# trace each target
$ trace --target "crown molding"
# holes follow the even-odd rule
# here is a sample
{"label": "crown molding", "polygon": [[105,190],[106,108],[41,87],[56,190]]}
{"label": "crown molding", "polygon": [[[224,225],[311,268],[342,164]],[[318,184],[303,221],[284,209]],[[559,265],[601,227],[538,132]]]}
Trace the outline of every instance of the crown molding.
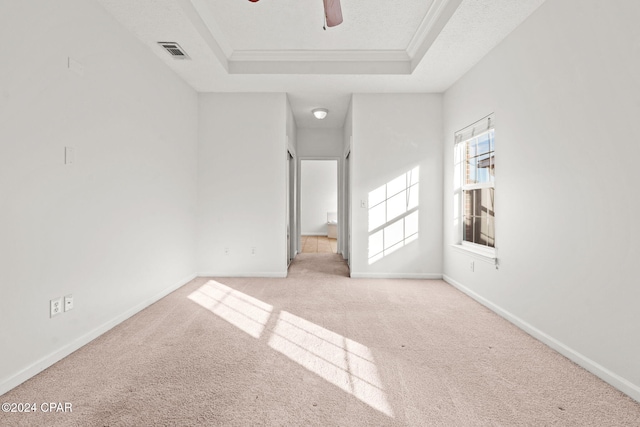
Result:
{"label": "crown molding", "polygon": [[411,59],[405,50],[296,50],[257,50],[253,51],[247,50],[236,50],[230,55],[229,60],[234,62],[247,61],[265,61],[312,62],[320,61],[335,62],[358,62],[363,61],[367,62],[386,61],[392,62],[407,61]]}
{"label": "crown molding", "polygon": [[462,0],[435,0],[426,14],[406,50],[327,50],[323,51],[303,50],[234,50],[225,37],[205,0],[179,0],[186,15],[225,69],[230,74],[379,74],[402,75],[411,74],[424,56],[459,5]]}
{"label": "crown molding", "polygon": [[333,50],[329,51],[290,50],[286,51],[234,51],[229,60],[229,74],[411,74],[411,60],[404,50]]}
{"label": "crown molding", "polygon": [[411,71],[413,71],[421,61],[442,30],[459,6],[462,0],[435,0],[429,9],[409,44],[406,50],[407,55],[411,58]]}

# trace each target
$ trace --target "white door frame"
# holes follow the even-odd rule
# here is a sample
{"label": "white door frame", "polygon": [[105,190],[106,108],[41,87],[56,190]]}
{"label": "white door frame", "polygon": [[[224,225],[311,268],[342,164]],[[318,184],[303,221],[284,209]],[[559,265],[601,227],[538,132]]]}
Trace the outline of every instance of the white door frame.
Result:
{"label": "white door frame", "polygon": [[[341,220],[343,224],[339,233],[342,239],[342,244],[340,248],[343,258],[347,260],[347,264],[351,266],[351,218],[352,214],[351,191],[351,183],[352,157],[351,153],[352,147],[352,138],[351,136],[349,144],[346,148],[343,155],[343,162],[342,173],[343,177],[342,184],[342,195],[343,205]],[[349,167],[347,171],[347,163]]]}
{"label": "white door frame", "polygon": [[[296,236],[299,220],[299,210],[297,207],[298,200],[294,200],[294,206],[292,211],[290,208],[291,202],[290,198],[292,194],[299,198],[298,191],[296,187],[298,182],[297,174],[298,162],[295,148],[290,143],[288,134],[287,134],[285,147],[287,155],[285,179],[286,204],[285,211],[288,214],[285,223],[285,233],[288,232],[290,241],[288,243],[285,235],[285,252],[287,259],[286,264],[286,270],[288,275],[288,267],[290,263],[290,255],[292,260],[299,253],[298,246],[298,240]],[[290,183],[290,166],[288,158],[289,153],[292,157],[291,161],[294,166],[294,181]],[[288,223],[289,230],[286,229]],[[293,186],[293,192],[291,191]]]}
{"label": "white door frame", "polygon": [[337,199],[338,208],[337,217],[339,219],[338,228],[338,239],[337,244],[339,249],[341,247],[340,218],[342,218],[343,210],[343,159],[339,156],[301,156],[297,158],[296,197],[296,208],[297,228],[296,237],[298,252],[301,252],[301,180],[301,165],[303,160],[333,160],[337,162]]}

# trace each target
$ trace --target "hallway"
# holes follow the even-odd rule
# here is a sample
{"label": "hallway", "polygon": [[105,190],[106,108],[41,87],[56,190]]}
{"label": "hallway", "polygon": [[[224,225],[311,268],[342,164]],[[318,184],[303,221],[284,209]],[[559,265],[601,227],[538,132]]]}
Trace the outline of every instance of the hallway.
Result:
{"label": "hallway", "polygon": [[337,239],[329,238],[326,236],[306,236],[301,236],[302,249],[302,253],[337,253]]}

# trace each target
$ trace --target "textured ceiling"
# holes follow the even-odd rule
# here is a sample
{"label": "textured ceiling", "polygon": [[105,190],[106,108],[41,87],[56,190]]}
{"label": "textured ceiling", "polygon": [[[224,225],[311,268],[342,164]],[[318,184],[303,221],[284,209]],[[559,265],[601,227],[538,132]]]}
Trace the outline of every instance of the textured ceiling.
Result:
{"label": "textured ceiling", "polygon": [[[400,92],[443,92],[455,82],[540,6],[546,0],[463,0],[412,73],[404,75],[353,75],[304,73],[294,74],[230,74],[220,59],[220,53],[229,55],[233,50],[247,47],[253,36],[241,35],[237,41],[233,35],[224,33],[221,26],[212,29],[201,22],[208,18],[194,12],[194,5],[223,0],[98,0],[124,27],[132,32],[163,61],[198,92],[287,92],[298,127],[342,127],[351,93]],[[300,38],[299,30],[266,21],[258,14],[252,23],[243,23],[242,27],[268,28],[270,45],[280,38],[287,40]],[[157,45],[157,41],[176,41],[192,56],[190,61],[176,61]],[[312,119],[309,106],[324,106],[330,109],[330,119],[319,121]],[[316,0],[297,0],[286,14],[310,14],[308,5]],[[400,9],[405,2],[370,0],[370,13],[380,19],[389,17],[375,14],[376,4],[391,3]],[[256,5],[244,0],[229,0],[225,3],[247,3],[249,7],[278,2],[275,0],[262,0]],[[363,0],[342,0],[346,25],[349,19],[347,2],[357,3]],[[374,51],[382,49],[371,41],[366,49]],[[395,43],[406,42],[406,35],[398,35]],[[321,23],[311,25],[314,32]],[[213,19],[224,21],[211,12]],[[276,45],[281,50],[289,45]],[[326,30],[327,34],[340,27]]]}
{"label": "textured ceiling", "polygon": [[405,51],[434,0],[341,0],[344,23],[335,27],[323,31],[324,12],[322,0],[264,0],[254,3],[244,0],[204,0],[230,46],[234,50],[404,50]]}

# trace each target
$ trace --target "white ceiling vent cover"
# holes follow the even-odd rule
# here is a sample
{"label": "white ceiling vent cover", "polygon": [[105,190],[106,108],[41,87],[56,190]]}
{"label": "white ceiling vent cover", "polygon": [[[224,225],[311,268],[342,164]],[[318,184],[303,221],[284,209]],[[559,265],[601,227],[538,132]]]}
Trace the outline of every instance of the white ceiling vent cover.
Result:
{"label": "white ceiling vent cover", "polygon": [[175,59],[191,59],[186,53],[177,43],[173,42],[157,42],[162,47]]}

